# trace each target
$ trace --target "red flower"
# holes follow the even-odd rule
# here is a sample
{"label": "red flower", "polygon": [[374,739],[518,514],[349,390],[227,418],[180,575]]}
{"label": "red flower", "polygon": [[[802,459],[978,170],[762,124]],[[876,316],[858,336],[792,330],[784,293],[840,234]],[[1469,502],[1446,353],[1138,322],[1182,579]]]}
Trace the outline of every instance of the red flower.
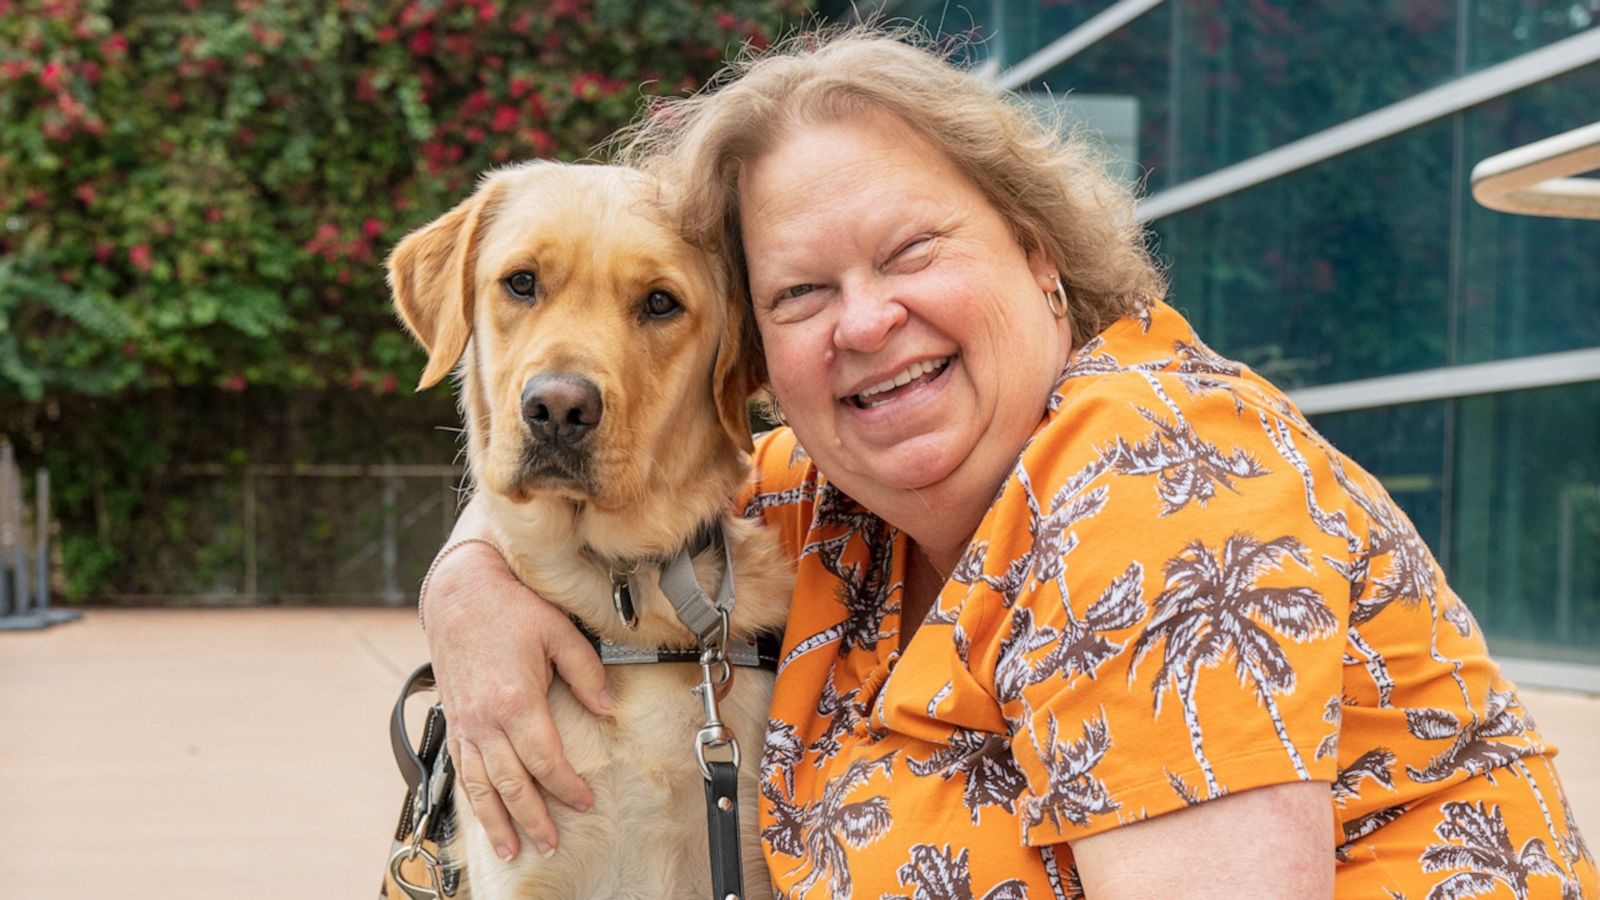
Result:
{"label": "red flower", "polygon": [[66,67],[58,61],[52,61],[44,65],[39,75],[40,85],[50,91],[60,90],[62,79],[66,73]]}
{"label": "red flower", "polygon": [[243,375],[236,374],[223,379],[219,383],[219,388],[225,392],[234,393],[243,392],[246,388],[248,383]]}
{"label": "red flower", "polygon": [[364,222],[362,227],[363,235],[369,239],[376,238],[381,232],[383,228],[383,223],[378,219],[369,217]]}
{"label": "red flower", "polygon": [[495,112],[491,126],[494,131],[502,133],[509,131],[516,125],[520,117],[518,110],[514,107],[507,105],[501,105]]}
{"label": "red flower", "polygon": [[94,249],[94,258],[97,263],[104,264],[110,261],[114,254],[114,247],[107,243],[101,242],[97,242]]}
{"label": "red flower", "polygon": [[130,248],[128,252],[128,259],[131,264],[142,273],[148,273],[155,267],[151,249],[147,244],[140,243]]}
{"label": "red flower", "polygon": [[391,43],[398,39],[398,29],[393,26],[385,26],[378,29],[375,35],[375,39],[381,43]]}
{"label": "red flower", "polygon": [[379,385],[380,394],[390,394],[394,393],[397,387],[397,380],[393,374],[386,373],[382,378]]}
{"label": "red flower", "polygon": [[432,32],[424,29],[418,31],[413,34],[408,44],[408,48],[412,54],[421,56],[430,54],[434,47],[434,40]]}
{"label": "red flower", "polygon": [[468,140],[475,143],[483,141],[486,136],[484,129],[476,124],[465,129],[464,133],[464,137]]}
{"label": "red flower", "polygon": [[509,90],[510,96],[514,99],[520,98],[530,90],[532,86],[531,80],[522,76],[517,76],[510,79]]}
{"label": "red flower", "polygon": [[101,56],[109,61],[114,61],[114,58],[119,58],[126,53],[128,45],[126,38],[121,33],[115,33],[101,42],[100,49]]}
{"label": "red flower", "polygon": [[213,224],[221,222],[223,218],[223,213],[221,209],[216,207],[210,207],[206,209],[204,214],[206,221]]}
{"label": "red flower", "polygon": [[91,182],[86,181],[79,184],[75,189],[75,193],[86,206],[91,206],[97,201],[97,193],[94,186]]}
{"label": "red flower", "polygon": [[717,27],[725,32],[731,31],[737,25],[737,19],[731,12],[723,12],[718,14],[715,20]]}

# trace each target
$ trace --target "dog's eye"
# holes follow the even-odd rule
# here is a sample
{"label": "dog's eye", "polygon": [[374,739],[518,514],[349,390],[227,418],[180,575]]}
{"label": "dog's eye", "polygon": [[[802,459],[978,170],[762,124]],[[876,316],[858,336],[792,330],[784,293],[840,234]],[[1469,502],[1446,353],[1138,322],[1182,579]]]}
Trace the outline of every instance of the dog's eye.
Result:
{"label": "dog's eye", "polygon": [[506,277],[503,282],[506,288],[512,295],[521,299],[534,299],[537,288],[537,278],[533,273],[526,271],[518,271]]}
{"label": "dog's eye", "polygon": [[677,299],[670,294],[663,291],[654,291],[647,296],[644,303],[644,311],[648,317],[659,319],[669,317],[683,308]]}

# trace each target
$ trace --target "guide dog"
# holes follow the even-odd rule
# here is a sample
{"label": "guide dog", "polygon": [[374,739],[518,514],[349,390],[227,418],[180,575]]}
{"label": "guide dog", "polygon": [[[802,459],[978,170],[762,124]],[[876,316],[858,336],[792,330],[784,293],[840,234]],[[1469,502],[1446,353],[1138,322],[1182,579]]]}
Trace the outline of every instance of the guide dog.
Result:
{"label": "guide dog", "polygon": [[[387,265],[398,315],[429,356],[417,390],[433,387],[456,367],[472,484],[517,577],[603,639],[636,647],[697,649],[700,644],[659,589],[651,568],[720,523],[732,558],[738,597],[728,624],[734,638],[782,628],[793,574],[771,533],[734,515],[731,502],[746,476],[751,445],[746,405],[755,385],[744,311],[719,260],[687,243],[674,225],[658,184],[639,171],[613,166],[533,163],[488,174],[470,198],[399,242]],[[704,781],[695,753],[696,734],[706,719],[701,699],[690,691],[703,677],[694,662],[608,666],[607,683],[618,707],[612,718],[591,715],[558,681],[549,702],[569,760],[592,789],[597,802],[587,814],[548,802],[562,840],[550,859],[527,849],[509,863],[497,858],[458,785],[455,808],[463,824],[447,853],[465,864],[464,890],[476,897],[703,898],[710,893]],[[771,895],[755,820],[756,782],[772,681],[767,671],[739,667],[719,711],[743,744],[739,774],[740,835],[747,897]],[[693,572],[706,595],[717,596],[724,554],[714,545],[693,557]],[[613,587],[633,569],[635,627],[625,625]]]}

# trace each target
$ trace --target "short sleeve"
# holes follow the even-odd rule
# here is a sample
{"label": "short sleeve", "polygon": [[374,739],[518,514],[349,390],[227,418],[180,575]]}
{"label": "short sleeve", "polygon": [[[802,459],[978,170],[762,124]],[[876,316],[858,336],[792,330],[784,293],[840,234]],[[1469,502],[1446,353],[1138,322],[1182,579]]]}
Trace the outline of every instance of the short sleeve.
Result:
{"label": "short sleeve", "polygon": [[1347,542],[1317,522],[1338,494],[1302,454],[1280,452],[1285,421],[1221,387],[1196,390],[1176,376],[1126,373],[1097,379],[1093,389],[1073,392],[1027,448],[962,565],[976,590],[998,590],[1005,612],[973,651],[974,671],[992,672],[993,688],[1011,732],[1012,753],[1027,785],[1019,799],[1024,841],[1032,846],[1068,841],[1231,793],[1296,780],[1334,780],[1343,645],[1350,600]]}
{"label": "short sleeve", "polygon": [[735,499],[735,508],[741,510],[744,517],[761,521],[766,527],[776,529],[785,552],[791,559],[797,558],[811,521],[817,483],[817,472],[790,429],[784,427],[756,436],[752,458],[753,472]]}

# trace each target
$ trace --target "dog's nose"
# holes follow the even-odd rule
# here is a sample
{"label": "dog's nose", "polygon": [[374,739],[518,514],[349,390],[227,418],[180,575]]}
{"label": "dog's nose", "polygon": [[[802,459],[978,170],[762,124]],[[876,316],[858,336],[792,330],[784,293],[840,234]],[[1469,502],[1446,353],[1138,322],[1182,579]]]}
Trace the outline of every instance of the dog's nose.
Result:
{"label": "dog's nose", "polygon": [[579,442],[599,423],[602,413],[602,401],[598,388],[585,377],[569,375],[540,375],[526,382],[522,395],[522,415],[536,439],[549,443],[560,442],[570,444]]}

